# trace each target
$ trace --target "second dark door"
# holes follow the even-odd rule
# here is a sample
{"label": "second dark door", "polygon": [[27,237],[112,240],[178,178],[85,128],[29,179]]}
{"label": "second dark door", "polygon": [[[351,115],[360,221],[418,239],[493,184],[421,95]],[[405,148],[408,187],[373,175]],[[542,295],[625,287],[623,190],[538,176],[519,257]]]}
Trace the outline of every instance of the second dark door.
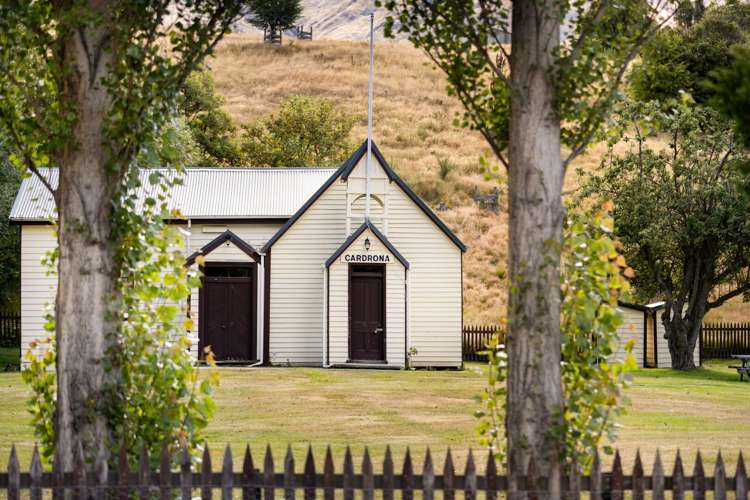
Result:
{"label": "second dark door", "polygon": [[350,315],[350,361],[385,361],[385,266],[358,266],[352,265],[350,269],[350,285],[349,289]]}
{"label": "second dark door", "polygon": [[217,361],[251,361],[256,359],[253,280],[253,267],[246,267],[212,266],[205,269],[202,298],[203,304],[203,317],[198,319],[203,323],[201,343],[201,349],[206,346],[210,347]]}

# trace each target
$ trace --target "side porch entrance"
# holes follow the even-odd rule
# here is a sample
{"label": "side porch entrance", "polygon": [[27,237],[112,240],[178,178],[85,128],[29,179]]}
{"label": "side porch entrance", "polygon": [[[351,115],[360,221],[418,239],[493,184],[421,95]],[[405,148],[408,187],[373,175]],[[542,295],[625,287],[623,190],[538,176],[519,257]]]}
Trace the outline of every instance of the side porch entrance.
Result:
{"label": "side porch entrance", "polygon": [[255,292],[256,263],[235,263],[205,262],[203,284],[200,292],[199,333],[199,346],[200,358],[204,357],[204,347],[210,346],[217,362],[235,363],[251,362],[257,359]]}

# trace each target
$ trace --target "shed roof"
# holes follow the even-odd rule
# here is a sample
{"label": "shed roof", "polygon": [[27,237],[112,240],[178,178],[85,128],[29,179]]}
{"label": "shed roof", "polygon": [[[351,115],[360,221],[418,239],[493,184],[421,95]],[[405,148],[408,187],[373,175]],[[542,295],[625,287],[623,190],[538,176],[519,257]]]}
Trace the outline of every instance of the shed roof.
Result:
{"label": "shed roof", "polygon": [[[182,177],[182,185],[172,186],[170,196],[170,208],[179,209],[184,216],[192,219],[231,218],[289,218],[308,200],[335,171],[335,169],[307,168],[186,168]],[[36,176],[24,179],[11,210],[10,219],[19,222],[47,221],[55,215],[55,206],[51,195]],[[144,170],[140,173],[142,186],[139,190],[139,198],[144,199],[148,193],[156,189],[148,181],[149,175],[155,171],[174,176],[174,171],[166,169]],[[40,170],[54,188],[58,186],[58,171],[55,167]]]}
{"label": "shed roof", "polygon": [[656,311],[663,308],[667,304],[663,301],[655,302],[647,304],[640,304],[630,303],[622,301],[618,301],[618,306],[646,312]]}

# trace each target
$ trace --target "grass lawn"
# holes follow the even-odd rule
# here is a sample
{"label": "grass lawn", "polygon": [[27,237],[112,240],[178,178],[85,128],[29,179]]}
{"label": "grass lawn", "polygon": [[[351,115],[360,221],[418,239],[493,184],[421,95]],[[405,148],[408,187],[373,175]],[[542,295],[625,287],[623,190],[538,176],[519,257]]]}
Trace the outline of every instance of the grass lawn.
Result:
{"label": "grass lawn", "polygon": [[[215,460],[220,460],[220,446],[231,442],[236,457],[246,443],[250,443],[257,464],[265,444],[270,443],[278,465],[288,444],[292,446],[299,468],[309,443],[313,446],[318,462],[322,462],[325,446],[330,442],[339,468],[346,444],[352,444],[357,463],[366,444],[380,461],[386,443],[391,443],[395,457],[401,457],[409,444],[415,457],[421,458],[427,445],[441,458],[447,447],[451,447],[461,468],[470,446],[476,447],[473,397],[485,382],[472,365],[462,372],[426,371],[327,370],[313,368],[221,369],[221,386],[217,394],[218,411],[207,432]],[[632,462],[636,449],[640,449],[646,460],[648,471],[657,446],[661,449],[666,463],[671,464],[676,448],[691,455],[700,448],[707,462],[713,463],[717,450],[722,450],[726,462],[733,464],[740,449],[750,453],[750,383],[740,383],[734,371],[726,369],[728,361],[714,361],[708,366],[690,373],[678,373],[665,369],[638,370],[634,375],[634,385],[630,392],[632,407],[621,420],[622,428],[617,446],[622,450],[626,466]],[[34,440],[25,406],[28,393],[18,373],[0,373],[0,397],[3,407],[0,417],[0,470],[4,467],[12,442],[18,446],[23,465],[28,463]]]}
{"label": "grass lawn", "polygon": [[0,370],[4,369],[8,365],[13,365],[18,366],[20,361],[20,348],[6,347],[0,347]]}

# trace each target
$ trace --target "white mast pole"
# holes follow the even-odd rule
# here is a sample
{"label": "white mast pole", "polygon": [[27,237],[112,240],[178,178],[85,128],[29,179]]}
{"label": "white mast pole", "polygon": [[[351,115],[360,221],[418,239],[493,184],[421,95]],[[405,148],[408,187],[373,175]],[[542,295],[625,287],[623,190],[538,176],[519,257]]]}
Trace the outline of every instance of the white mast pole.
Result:
{"label": "white mast pole", "polygon": [[370,215],[370,174],[372,150],[372,126],[373,104],[373,78],[374,56],[374,12],[370,14],[370,58],[369,71],[368,94],[368,115],[366,172],[366,190],[365,217],[369,221]]}

